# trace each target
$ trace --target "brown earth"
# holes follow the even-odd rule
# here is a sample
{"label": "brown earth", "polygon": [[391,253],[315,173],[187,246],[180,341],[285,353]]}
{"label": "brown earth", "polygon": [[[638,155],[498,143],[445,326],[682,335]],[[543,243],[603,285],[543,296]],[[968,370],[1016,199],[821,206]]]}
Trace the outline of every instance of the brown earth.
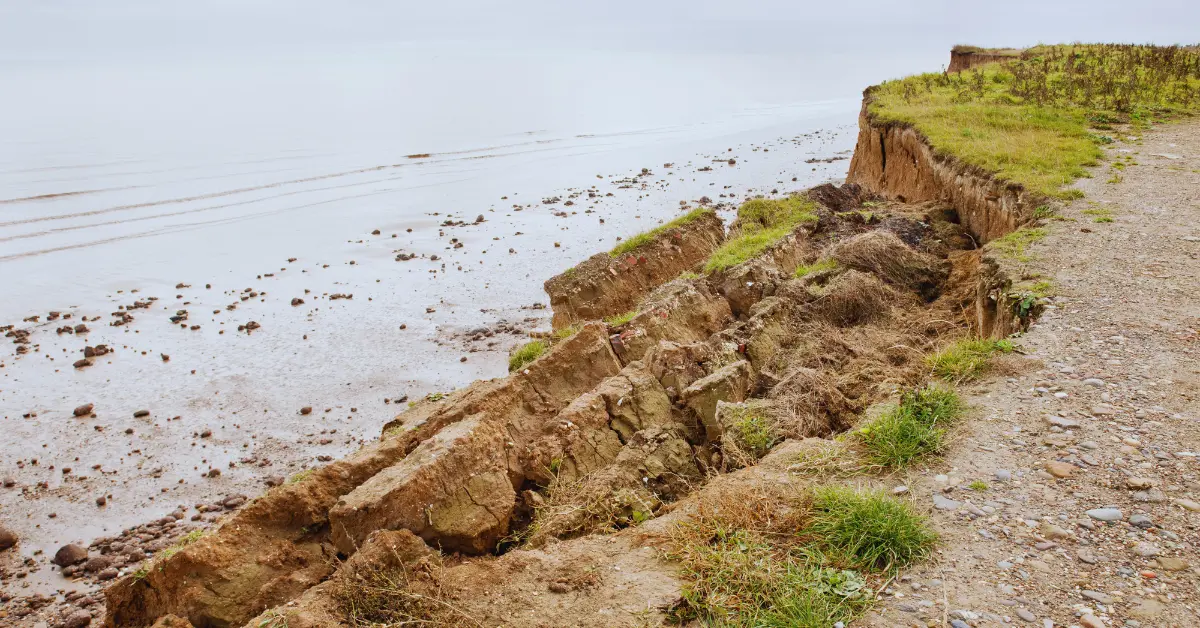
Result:
{"label": "brown earth", "polygon": [[[656,552],[604,535],[668,513],[698,493],[714,474],[754,463],[728,433],[743,402],[765,405],[788,438],[830,435],[848,427],[860,411],[923,377],[922,355],[967,326],[963,303],[975,303],[978,251],[955,252],[954,214],[934,205],[915,207],[884,203],[868,220],[859,214],[821,210],[821,220],[796,232],[772,253],[746,263],[774,283],[770,291],[739,295],[741,321],[713,286],[749,271],[739,267],[722,276],[675,280],[648,295],[638,316],[618,330],[593,322],[557,344],[544,356],[504,379],[478,383],[446,398],[424,400],[386,426],[381,442],[253,502],[218,530],[153,563],[145,573],[124,578],[108,590],[108,625],[139,626],[171,613],[199,627],[241,625],[253,618],[327,613],[336,583],[354,577],[359,547],[368,548],[381,530],[404,530],[438,551],[437,597],[486,625],[514,622],[530,608],[530,625],[595,604],[623,617],[660,615],[677,590],[677,583],[648,575],[673,571]],[[589,561],[627,597],[620,605],[606,584],[553,610],[533,603],[549,574]],[[844,261],[843,268],[790,280],[794,266],[827,256]],[[552,590],[573,587],[578,574],[551,578]],[[477,593],[481,583],[504,594],[486,604]],[[499,558],[468,556],[512,547]]]}
{"label": "brown earth", "polygon": [[989,172],[963,163],[953,157],[937,153],[919,131],[907,125],[874,121],[868,110],[871,94],[869,89],[864,92],[864,102],[859,121],[860,132],[847,177],[848,182],[857,184],[874,194],[909,203],[938,201],[956,209],[963,225],[982,244],[1012,231],[1031,220],[1036,207],[1045,201],[1028,192],[1021,185],[997,179]]}
{"label": "brown earth", "polygon": [[706,211],[698,218],[684,225],[664,230],[646,243],[620,256],[598,253],[573,268],[546,281],[545,286],[553,312],[552,326],[556,331],[581,321],[596,320],[625,313],[635,308],[646,293],[708,258],[724,240],[724,224],[714,211]]}

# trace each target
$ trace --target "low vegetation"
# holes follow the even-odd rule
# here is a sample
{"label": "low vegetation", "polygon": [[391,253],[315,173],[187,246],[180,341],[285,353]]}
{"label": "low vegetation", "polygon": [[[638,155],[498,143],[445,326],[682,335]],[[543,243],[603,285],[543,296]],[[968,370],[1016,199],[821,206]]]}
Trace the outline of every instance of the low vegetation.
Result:
{"label": "low vegetation", "polygon": [[835,270],[838,266],[837,261],[827,258],[816,261],[812,264],[803,264],[798,266],[794,274],[794,278],[802,278],[811,274]]}
{"label": "low vegetation", "polygon": [[729,435],[732,439],[731,447],[725,447],[725,457],[735,458],[736,466],[745,466],[765,456],[782,438],[777,423],[760,404],[745,404],[735,410],[726,410],[730,416]]}
{"label": "low vegetation", "polygon": [[1002,237],[989,242],[987,246],[993,252],[1003,257],[1020,262],[1030,262],[1035,258],[1028,250],[1032,244],[1045,238],[1048,234],[1048,230],[1044,228],[1023,228],[1012,232]]}
{"label": "low vegetation", "polygon": [[974,380],[985,372],[992,357],[999,353],[1009,353],[1014,349],[1010,340],[974,339],[960,340],[926,359],[935,376],[952,383],[960,383]]}
{"label": "low vegetation", "polygon": [[873,465],[891,468],[904,468],[923,456],[938,453],[944,449],[946,430],[962,415],[963,405],[957,394],[951,390],[935,386],[930,386],[903,393],[899,404],[887,410],[857,432],[865,450],[865,459]]}
{"label": "low vegetation", "polygon": [[337,584],[333,591],[334,597],[347,624],[354,628],[373,628],[381,626],[483,626],[479,622],[449,602],[442,593],[435,568],[419,571],[405,567],[368,569],[351,575]]}
{"label": "low vegetation", "polygon": [[747,201],[741,206],[730,238],[712,254],[705,266],[705,272],[718,272],[730,268],[759,255],[791,233],[800,225],[807,222],[814,222],[818,219],[815,213],[817,205],[804,194],[795,194],[784,198],[774,199],[758,198]]}
{"label": "low vegetation", "polygon": [[830,485],[816,488],[809,521],[801,534],[810,538],[824,554],[838,564],[865,570],[890,572],[929,555],[937,536],[927,528],[924,518],[912,512],[907,504],[873,491],[838,485]]}
{"label": "low vegetation", "polygon": [[1200,111],[1200,52],[1190,48],[1107,44],[1099,45],[1043,46],[1027,50],[1013,60],[952,74],[923,74],[885,83],[874,89],[870,112],[878,121],[910,124],[924,135],[936,149],[1049,197],[1078,198],[1082,192],[1066,187],[1102,158],[1100,146],[1113,140],[1103,134],[1119,123],[1141,125],[1167,117]]}
{"label": "low vegetation", "polygon": [[811,493],[792,496],[757,496],[749,501],[731,495],[715,506],[705,506],[694,520],[678,527],[672,541],[672,555],[681,564],[682,602],[674,611],[676,621],[696,620],[702,625],[737,627],[771,627],[826,628],[838,622],[848,622],[863,613],[874,598],[874,590],[888,573],[929,554],[936,539],[923,518],[913,513],[908,505],[879,493],[837,486],[820,488]]}
{"label": "low vegetation", "polygon": [[647,231],[641,233],[624,240],[615,246],[608,254],[614,258],[630,252],[650,242],[659,235],[668,230],[686,225],[699,219],[708,214],[714,213],[712,209],[706,208],[697,208],[669,222]]}
{"label": "low vegetation", "polygon": [[509,358],[508,367],[509,372],[514,372],[519,370],[539,357],[547,350],[549,344],[542,340],[534,340],[519,347],[513,351]]}
{"label": "low vegetation", "polygon": [[622,313],[604,318],[604,322],[611,327],[618,327],[629,323],[639,312],[635,309]]}
{"label": "low vegetation", "polygon": [[1090,208],[1090,209],[1081,210],[1083,214],[1093,217],[1093,222],[1098,223],[1109,223],[1113,222],[1113,219],[1111,210],[1104,208]]}

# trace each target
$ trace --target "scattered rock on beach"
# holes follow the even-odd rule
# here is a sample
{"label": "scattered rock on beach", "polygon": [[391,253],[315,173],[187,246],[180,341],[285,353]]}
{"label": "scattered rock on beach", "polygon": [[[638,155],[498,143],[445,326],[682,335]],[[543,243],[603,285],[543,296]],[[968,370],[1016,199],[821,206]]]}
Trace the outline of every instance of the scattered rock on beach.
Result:
{"label": "scattered rock on beach", "polygon": [[68,544],[63,546],[56,552],[52,562],[60,567],[65,567],[83,562],[89,557],[86,548],[76,544]]}

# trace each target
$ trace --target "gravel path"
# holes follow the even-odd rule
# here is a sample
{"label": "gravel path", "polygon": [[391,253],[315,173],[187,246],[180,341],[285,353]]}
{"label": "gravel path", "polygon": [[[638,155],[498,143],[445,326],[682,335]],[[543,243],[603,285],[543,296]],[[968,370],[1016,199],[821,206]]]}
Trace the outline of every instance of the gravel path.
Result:
{"label": "gravel path", "polygon": [[[1063,210],[1064,221],[1052,221],[1048,238],[1031,247],[1026,273],[1053,278],[1056,296],[1038,324],[1016,342],[1026,355],[1003,358],[987,380],[962,390],[974,409],[951,451],[942,463],[902,479],[919,503],[926,504],[944,541],[936,558],[903,575],[884,592],[885,601],[861,623],[873,626],[994,626],[1167,627],[1200,626],[1200,361],[1200,123],[1160,126],[1137,141],[1111,145],[1109,160],[1079,185],[1088,195]],[[1111,163],[1132,158],[1132,165],[1119,172]]]}

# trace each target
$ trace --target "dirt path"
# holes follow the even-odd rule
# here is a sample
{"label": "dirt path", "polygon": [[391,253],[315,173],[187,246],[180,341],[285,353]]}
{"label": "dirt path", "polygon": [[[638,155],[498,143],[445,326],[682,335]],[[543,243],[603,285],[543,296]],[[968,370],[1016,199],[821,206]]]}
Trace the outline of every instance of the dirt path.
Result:
{"label": "dirt path", "polygon": [[[944,542],[937,558],[905,574],[888,589],[887,600],[862,623],[874,626],[996,626],[1005,624],[1047,626],[1200,626],[1200,463],[1200,262],[1200,123],[1158,127],[1137,142],[1113,145],[1109,161],[1079,185],[1088,195],[1063,210],[1064,222],[1052,221],[1048,238],[1030,247],[1029,273],[1053,277],[1056,297],[1036,326],[1016,342],[1027,356],[1007,358],[990,378],[963,391],[975,410],[950,454],[942,463],[903,479],[918,501],[927,504]],[[1113,183],[1113,160],[1134,159]]]}

